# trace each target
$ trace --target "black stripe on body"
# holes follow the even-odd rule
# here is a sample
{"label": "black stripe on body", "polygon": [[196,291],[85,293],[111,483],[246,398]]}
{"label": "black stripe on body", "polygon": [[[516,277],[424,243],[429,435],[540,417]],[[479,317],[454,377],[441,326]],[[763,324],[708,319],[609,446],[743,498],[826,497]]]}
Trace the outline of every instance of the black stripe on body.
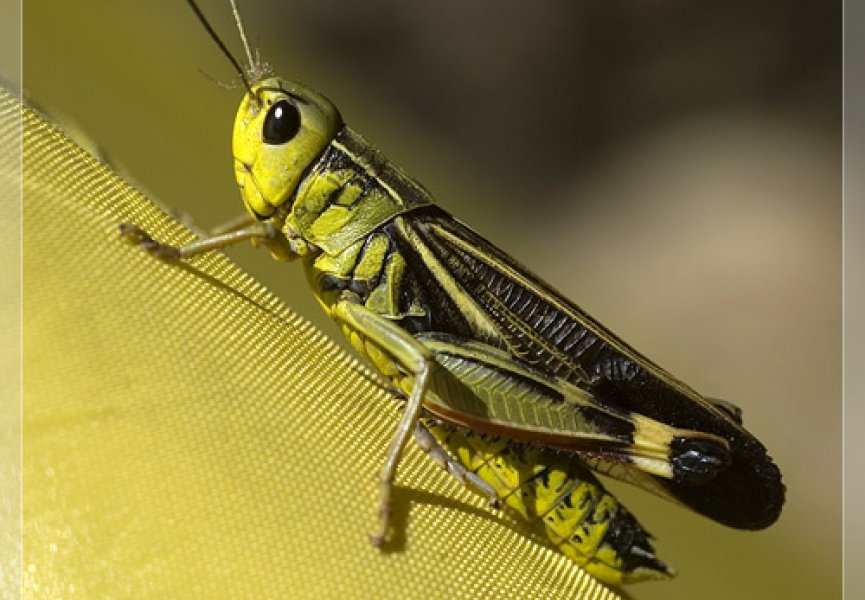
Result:
{"label": "black stripe on body", "polygon": [[[452,296],[445,291],[438,280],[432,267],[421,257],[418,249],[406,236],[405,228],[411,227],[418,234],[414,218],[403,220],[396,220],[384,225],[383,230],[391,239],[407,264],[407,276],[401,284],[399,295],[402,304],[411,304],[414,300],[424,308],[426,315],[422,318],[410,318],[403,321],[402,326],[411,333],[415,334],[428,332],[449,334],[461,339],[478,339],[477,333],[472,328]],[[425,212],[430,209],[421,209],[411,214]]]}

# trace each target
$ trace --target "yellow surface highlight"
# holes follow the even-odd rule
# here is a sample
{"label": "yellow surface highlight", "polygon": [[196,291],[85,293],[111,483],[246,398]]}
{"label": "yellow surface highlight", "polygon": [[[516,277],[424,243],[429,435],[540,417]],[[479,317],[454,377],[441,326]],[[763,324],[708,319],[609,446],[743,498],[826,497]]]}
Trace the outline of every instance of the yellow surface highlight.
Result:
{"label": "yellow surface highlight", "polygon": [[376,313],[394,315],[399,314],[399,285],[406,267],[405,259],[398,253],[392,253],[384,269],[384,275],[377,286],[370,294],[364,306]]}
{"label": "yellow surface highlight", "polygon": [[582,504],[581,499],[588,495],[593,495],[597,493],[597,488],[581,481],[571,493],[572,503],[570,510],[558,503],[545,517],[544,521],[549,537],[556,543],[564,542],[566,538],[572,535],[575,529],[584,518],[588,505],[587,503],[585,508],[581,508]]}
{"label": "yellow surface highlight", "polygon": [[330,273],[340,276],[348,276],[356,264],[357,258],[364,244],[364,240],[359,240],[342,252],[336,255],[321,253],[315,258],[314,267],[317,271]]}
{"label": "yellow surface highlight", "polygon": [[[367,535],[375,523],[376,477],[399,416],[398,404],[370,374],[220,254],[201,258],[186,266],[163,264],[120,242],[116,224],[133,221],[167,242],[189,241],[191,235],[98,162],[28,113],[25,132],[24,213],[24,598],[251,598],[617,598],[564,556],[530,539],[486,509],[486,499],[466,491],[410,443],[399,473],[395,508],[397,539],[384,553],[370,546]],[[7,121],[2,121],[2,142],[11,135]],[[3,96],[3,111],[16,108]]]}
{"label": "yellow surface highlight", "polygon": [[359,280],[369,280],[376,276],[382,271],[384,264],[384,260],[389,244],[389,240],[385,234],[379,234],[368,238],[364,252],[354,271],[354,279]]}

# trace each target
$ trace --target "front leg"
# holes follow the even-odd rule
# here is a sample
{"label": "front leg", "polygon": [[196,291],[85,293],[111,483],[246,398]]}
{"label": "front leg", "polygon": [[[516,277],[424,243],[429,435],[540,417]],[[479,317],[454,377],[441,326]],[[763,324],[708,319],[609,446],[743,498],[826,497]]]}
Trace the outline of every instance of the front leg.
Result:
{"label": "front leg", "polygon": [[224,233],[237,230],[253,224],[258,221],[248,213],[243,213],[227,221],[222,223],[210,230],[206,230],[199,226],[192,215],[182,210],[176,209],[170,209],[169,214],[193,232],[195,236],[201,239]]}
{"label": "front leg", "polygon": [[435,362],[434,356],[427,348],[408,333],[390,321],[364,307],[354,293],[347,293],[332,308],[333,317],[365,340],[386,351],[412,378],[412,388],[404,411],[392,440],[379,477],[380,492],[378,514],[378,525],[370,537],[374,546],[381,547],[388,539],[390,517],[392,509],[392,490],[400,457],[408,439],[418,422],[421,413],[423,400]]}
{"label": "front leg", "polygon": [[287,240],[275,226],[268,222],[254,222],[238,227],[230,228],[182,246],[173,246],[157,241],[145,231],[136,225],[125,223],[119,225],[120,236],[126,241],[139,247],[155,257],[169,261],[176,261],[190,258],[197,255],[235,245],[247,241],[267,247],[276,258],[287,261],[296,256]]}

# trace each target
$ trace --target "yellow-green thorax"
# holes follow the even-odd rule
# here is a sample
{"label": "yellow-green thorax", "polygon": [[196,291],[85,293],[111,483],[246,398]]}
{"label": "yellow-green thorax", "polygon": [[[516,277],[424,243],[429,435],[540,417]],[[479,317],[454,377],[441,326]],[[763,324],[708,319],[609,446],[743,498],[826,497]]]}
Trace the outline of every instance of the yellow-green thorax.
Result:
{"label": "yellow-green thorax", "polygon": [[328,255],[338,255],[388,221],[412,209],[432,204],[432,198],[426,190],[360,136],[344,125],[337,108],[324,96],[298,83],[278,78],[269,78],[255,84],[240,105],[234,126],[233,145],[236,178],[247,210],[259,220],[270,220],[293,242],[298,256],[306,254],[303,248],[309,245]]}

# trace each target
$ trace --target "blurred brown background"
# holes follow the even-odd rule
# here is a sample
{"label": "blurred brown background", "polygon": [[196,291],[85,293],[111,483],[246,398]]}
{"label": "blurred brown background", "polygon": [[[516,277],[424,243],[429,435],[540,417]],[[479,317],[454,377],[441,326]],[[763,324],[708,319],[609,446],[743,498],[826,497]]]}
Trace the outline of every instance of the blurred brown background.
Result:
{"label": "blurred brown background", "polygon": [[[785,474],[789,501],[778,525],[760,534],[731,531],[626,486],[612,486],[657,538],[658,552],[681,571],[674,583],[632,587],[633,598],[830,598],[840,596],[840,230],[841,4],[774,1],[711,3],[572,1],[519,2],[515,0],[413,2],[324,0],[286,3],[250,0],[241,3],[251,40],[280,74],[308,82],[334,99],[350,124],[426,185],[444,206],[532,268],[650,357],[708,395],[730,399],[743,406],[747,426],[765,442]],[[24,86],[31,99],[71,128],[87,133],[109,160],[166,206],[187,211],[210,227],[242,210],[232,177],[229,143],[232,119],[242,92],[214,84],[231,81],[234,74],[182,3],[31,1],[24,6]],[[231,254],[294,307],[335,334],[319,315],[298,268],[274,264],[263,254],[243,248]],[[241,53],[225,2],[201,2],[230,46]]]}

